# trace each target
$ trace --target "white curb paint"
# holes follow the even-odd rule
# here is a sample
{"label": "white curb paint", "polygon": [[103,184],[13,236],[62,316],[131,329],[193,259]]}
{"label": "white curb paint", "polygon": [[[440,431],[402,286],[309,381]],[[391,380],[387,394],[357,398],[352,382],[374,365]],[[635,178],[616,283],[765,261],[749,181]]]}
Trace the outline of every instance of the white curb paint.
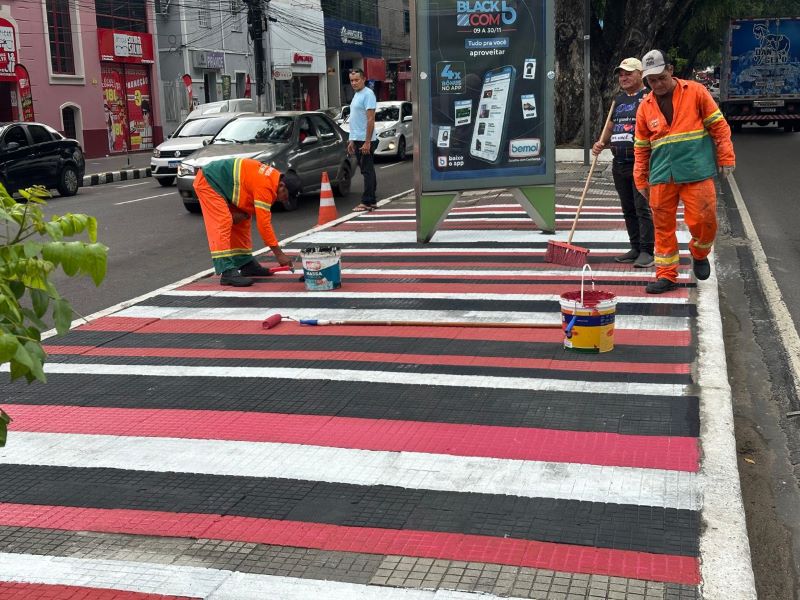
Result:
{"label": "white curb paint", "polygon": [[[420,385],[454,387],[469,387],[487,389],[507,389],[571,393],[682,396],[689,393],[688,387],[676,384],[624,382],[607,382],[517,377],[500,377],[430,373],[407,373],[383,371],[337,369],[261,367],[156,365],[148,365],[61,363],[47,363],[47,374],[71,374],[170,377],[209,377],[228,378],[291,379],[301,381],[340,381],[382,383],[401,385]],[[9,364],[2,364],[0,372],[9,372]]]}
{"label": "white curb paint", "polygon": [[716,273],[716,259],[713,259],[711,278],[698,282],[698,314],[697,318],[698,340],[698,355],[696,359],[700,391],[700,412],[702,455],[700,478],[703,501],[700,546],[702,597],[709,600],[722,599],[753,600],[757,598],[738,471],[731,392],[728,377]]}
{"label": "white curb paint", "polygon": [[3,464],[41,465],[78,468],[104,468],[244,477],[279,478],[369,486],[383,485],[408,489],[421,489],[459,493],[477,493],[513,496],[697,510],[700,506],[696,475],[691,472],[573,463],[516,460],[423,453],[352,449],[280,443],[52,433],[14,432],[13,444],[0,451]]}
{"label": "white curb paint", "polygon": [[491,600],[499,597],[489,594],[440,590],[436,591],[376,586],[330,581],[244,573],[199,567],[166,565],[141,562],[58,557],[24,554],[0,553],[0,580],[27,583],[103,588],[144,593],[202,598],[206,600],[307,600],[315,598],[322,600]]}

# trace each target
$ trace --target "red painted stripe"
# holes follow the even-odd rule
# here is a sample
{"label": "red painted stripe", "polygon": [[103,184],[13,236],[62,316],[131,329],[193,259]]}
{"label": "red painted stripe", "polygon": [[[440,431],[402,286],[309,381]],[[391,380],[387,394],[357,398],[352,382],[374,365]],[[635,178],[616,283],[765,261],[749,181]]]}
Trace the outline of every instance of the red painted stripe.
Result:
{"label": "red painted stripe", "polygon": [[[444,269],[467,270],[481,270],[475,275],[486,275],[485,271],[502,273],[502,271],[529,271],[542,270],[553,271],[563,268],[565,277],[576,274],[559,265],[545,262],[517,263],[486,263],[440,262],[380,262],[380,256],[376,256],[376,260],[372,262],[366,262],[348,263],[344,258],[342,262],[344,269],[374,269],[378,268],[385,269],[389,272],[393,270],[416,269],[437,270]],[[622,276],[631,271],[631,266],[623,266],[615,262],[606,263],[591,263],[592,270],[617,272]],[[548,276],[552,279],[562,279],[562,273]],[[685,273],[689,273],[690,265],[684,265],[681,271]],[[474,275],[470,274],[459,277],[471,279]],[[645,286],[645,280],[640,283]]]}
{"label": "red painted stripe", "polygon": [[[465,282],[465,275],[446,271],[436,273],[419,268],[424,264],[430,266],[430,263],[385,263],[363,262],[345,265],[345,269],[353,269],[349,277],[376,279],[448,279],[455,283]],[[520,266],[528,273],[522,275],[505,273],[501,270],[486,270],[470,272],[467,277],[470,284],[483,285],[493,285],[494,280],[512,283],[536,281],[534,284],[522,283],[526,285],[538,285],[538,282],[549,283],[555,280],[566,280],[574,283],[560,284],[565,287],[575,285],[579,287],[581,279],[580,272],[573,270],[565,270],[545,275],[544,270],[557,271],[559,266],[550,264],[548,269],[546,265],[533,263]],[[616,263],[599,263],[593,267],[598,270],[609,271],[614,274],[595,276],[595,283],[625,281],[624,286],[639,287],[644,285],[648,279],[632,278],[624,279],[631,274],[631,270]],[[400,275],[389,269],[375,273],[359,273],[358,269],[372,268],[375,264],[391,266],[396,270],[405,268],[409,264],[416,265],[419,272],[412,275]],[[271,282],[293,282],[297,280],[297,275],[283,275],[279,274],[267,280],[257,280],[255,284]],[[200,284],[215,284],[218,291],[221,289],[214,278],[205,277],[195,281]],[[680,275],[688,275],[691,269],[687,265],[679,268]],[[475,264],[453,263],[445,263],[454,266],[460,264],[467,269],[475,268]],[[441,263],[437,263],[434,268],[438,269]]]}
{"label": "red painted stripe", "polygon": [[[485,230],[542,231],[540,227],[531,221],[517,220],[513,221],[480,221],[472,218],[468,221],[444,221],[439,229],[446,230],[480,231]],[[354,222],[345,222],[335,227],[335,231],[352,231],[371,232],[394,231],[416,231],[416,221],[412,219],[404,219],[403,222],[384,221],[371,223],[362,221]],[[620,218],[619,227],[610,227],[610,225],[618,223],[607,220],[591,220],[581,221],[581,229],[586,230],[610,230],[625,229]],[[563,219],[556,222],[556,230],[569,230],[571,226],[571,219]]]}
{"label": "red painted stripe", "polygon": [[694,585],[700,584],[699,560],[694,557],[668,555],[507,538],[422,531],[382,529],[231,516],[116,509],[95,509],[13,504],[0,504],[0,524],[10,526],[195,538],[202,538],[339,551],[492,563],[569,572],[577,572]]}
{"label": "red painted stripe", "polygon": [[[383,293],[435,293],[458,294],[462,293],[509,294],[547,294],[560,295],[569,289],[563,284],[532,283],[518,284],[483,284],[477,290],[474,282],[461,282],[445,283],[347,283],[346,292]],[[305,291],[304,285],[297,281],[270,281],[258,282],[252,287],[246,289],[242,288],[236,291],[244,296],[255,291],[286,292]],[[620,285],[603,284],[602,289],[618,296],[637,297],[647,297],[645,290],[647,279],[637,283],[627,283]],[[220,291],[219,282],[203,280],[181,287],[180,291]],[[680,288],[669,297],[688,298],[688,288]]]}
{"label": "red painted stripe", "polygon": [[568,361],[561,360],[505,357],[446,355],[437,355],[332,351],[327,350],[313,351],[224,349],[145,347],[133,347],[45,345],[44,349],[50,355],[67,355],[131,357],[192,358],[226,360],[288,360],[366,362],[375,363],[456,366],[475,366],[501,368],[535,369],[572,372],[600,372],[634,374],[689,374],[689,365],[685,363],[647,363],[625,362]]}
{"label": "red painted stripe", "polygon": [[623,435],[601,432],[562,431],[549,429],[476,425],[270,413],[192,410],[106,408],[42,405],[5,405],[5,410],[14,416],[13,431],[176,438],[299,444],[317,446],[393,452],[411,452],[506,459],[632,467],[697,472],[699,468],[699,449],[697,438],[682,437]]}
{"label": "red painted stripe", "polygon": [[[402,326],[323,326],[315,327],[303,326],[293,322],[285,322],[265,333],[260,321],[228,320],[158,319],[108,316],[78,327],[82,331],[115,331],[145,333],[175,333],[247,335],[262,334],[273,336],[280,335],[346,336],[361,337],[384,337],[522,342],[539,343],[559,343],[563,341],[563,332],[558,329],[406,327]],[[615,330],[615,345],[674,346],[689,346],[692,334],[688,331],[659,331]]]}
{"label": "red painted stripe", "polygon": [[[7,582],[0,581],[0,599],[5,600],[195,600],[191,597],[154,594],[105,588],[95,588],[79,586],[55,585],[29,583]],[[0,577],[4,576],[0,572]]]}

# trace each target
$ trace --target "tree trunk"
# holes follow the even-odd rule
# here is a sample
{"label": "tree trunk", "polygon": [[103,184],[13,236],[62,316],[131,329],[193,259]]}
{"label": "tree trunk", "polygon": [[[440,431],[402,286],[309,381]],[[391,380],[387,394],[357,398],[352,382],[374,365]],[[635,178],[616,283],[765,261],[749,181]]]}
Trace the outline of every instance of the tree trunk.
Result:
{"label": "tree trunk", "polygon": [[[591,28],[591,100],[590,139],[596,141],[612,99],[618,89],[614,68],[626,57],[641,57],[651,49],[659,47],[665,51],[676,44],[683,24],[690,16],[695,0],[608,0],[605,4],[602,29],[593,9]],[[576,145],[582,147],[584,126],[583,111],[583,9],[585,0],[556,0],[555,29],[556,65],[555,114],[556,143],[560,145]]]}

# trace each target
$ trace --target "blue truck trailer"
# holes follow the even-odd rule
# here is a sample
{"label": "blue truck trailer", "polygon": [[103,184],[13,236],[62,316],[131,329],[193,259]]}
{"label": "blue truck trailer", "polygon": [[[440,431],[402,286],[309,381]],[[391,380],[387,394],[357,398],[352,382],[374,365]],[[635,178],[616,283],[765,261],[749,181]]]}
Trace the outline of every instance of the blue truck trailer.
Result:
{"label": "blue truck trailer", "polygon": [[723,47],[720,84],[720,108],[735,132],[740,130],[744,123],[753,122],[762,125],[776,124],[786,131],[800,131],[800,17],[785,18],[732,20],[728,29],[727,42]]}

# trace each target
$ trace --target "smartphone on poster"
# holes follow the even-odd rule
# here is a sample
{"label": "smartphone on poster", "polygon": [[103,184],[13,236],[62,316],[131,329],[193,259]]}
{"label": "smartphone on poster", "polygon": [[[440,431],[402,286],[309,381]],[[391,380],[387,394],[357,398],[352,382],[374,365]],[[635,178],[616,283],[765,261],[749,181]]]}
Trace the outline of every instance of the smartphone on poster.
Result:
{"label": "smartphone on poster", "polygon": [[480,108],[476,118],[469,152],[472,157],[492,163],[497,163],[501,157],[501,152],[506,136],[506,127],[511,106],[511,98],[516,71],[514,67],[509,65],[489,70],[484,74],[482,87]]}

